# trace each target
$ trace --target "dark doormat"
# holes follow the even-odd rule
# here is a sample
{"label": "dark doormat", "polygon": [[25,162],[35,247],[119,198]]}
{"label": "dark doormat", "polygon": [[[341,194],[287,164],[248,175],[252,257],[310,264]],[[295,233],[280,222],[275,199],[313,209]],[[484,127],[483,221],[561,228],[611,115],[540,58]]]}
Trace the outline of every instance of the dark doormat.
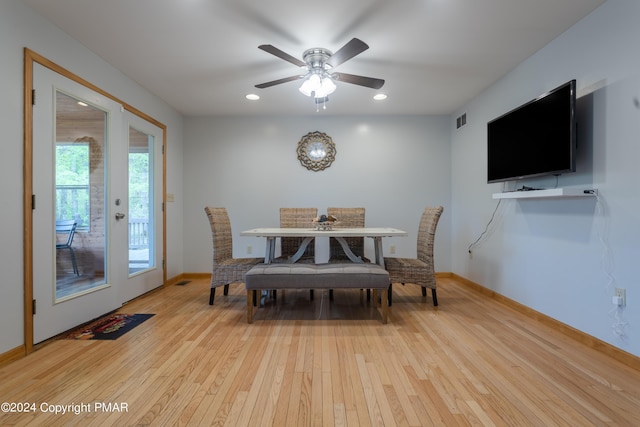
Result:
{"label": "dark doormat", "polygon": [[114,340],[118,338],[145,321],[155,314],[127,314],[119,313],[110,315],[82,327],[70,333],[67,337],[68,339],[89,340]]}
{"label": "dark doormat", "polygon": [[176,283],[176,286],[183,286],[191,282],[192,281],[186,280]]}

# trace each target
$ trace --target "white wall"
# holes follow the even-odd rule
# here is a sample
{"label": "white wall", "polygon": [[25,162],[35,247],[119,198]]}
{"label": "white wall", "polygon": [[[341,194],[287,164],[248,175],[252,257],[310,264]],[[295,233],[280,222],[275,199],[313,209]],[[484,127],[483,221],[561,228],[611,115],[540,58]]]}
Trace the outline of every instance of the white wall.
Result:
{"label": "white wall", "polygon": [[[636,355],[640,355],[639,322],[640,283],[637,268],[640,252],[640,226],[638,221],[640,208],[639,165],[640,155],[640,57],[637,53],[640,42],[640,3],[634,0],[610,0],[597,10],[522,64],[459,111],[468,113],[468,126],[452,133],[452,204],[453,208],[452,259],[453,271],[536,310]],[[598,188],[602,199],[522,200],[503,201],[487,234],[469,257],[468,246],[482,233],[497,203],[490,195],[503,190],[503,184],[486,184],[486,122],[542,93],[573,78],[577,79],[579,132],[577,173],[559,177],[559,187]],[[624,329],[625,337],[618,337],[612,331],[617,321],[611,299],[614,287],[627,288],[627,307],[619,313],[629,326]],[[555,178],[524,181],[525,185],[549,188],[555,186]],[[609,272],[615,282],[609,283]]]}
{"label": "white wall", "polygon": [[23,100],[23,48],[27,47],[33,50],[151,116],[166,125],[168,129],[167,168],[167,191],[176,194],[176,203],[168,206],[167,213],[168,273],[169,277],[183,272],[182,259],[182,129],[182,117],[165,103],[136,84],[77,42],[32,11],[19,0],[1,0],[0,5],[0,59],[0,128],[2,132],[0,167],[4,179],[0,180],[0,189],[3,195],[3,208],[0,212],[2,223],[2,255],[0,259],[0,269],[2,276],[0,293],[0,355],[24,344],[23,316],[23,216],[22,207],[23,185],[23,128],[22,124]]}
{"label": "white wall", "polygon": [[[333,117],[320,114],[304,118],[239,118],[225,117],[185,119],[184,181],[185,187],[185,230],[184,265],[187,272],[211,272],[212,245],[209,224],[203,209],[207,205],[227,208],[232,225],[235,257],[264,256],[265,239],[238,236],[241,230],[258,227],[279,226],[279,207],[317,207],[319,213],[325,213],[328,206],[366,207],[366,225],[371,226],[390,226],[408,230],[410,237],[386,239],[384,246],[386,252],[391,244],[397,245],[397,256],[415,256],[418,223],[424,207],[442,205],[445,209],[436,237],[436,271],[450,271],[450,134],[448,117]],[[336,160],[328,169],[318,172],[309,171],[297,160],[296,149],[300,138],[311,131],[326,132],[333,140],[337,148]],[[373,254],[372,242],[367,242],[367,254],[371,258]],[[246,254],[249,244],[253,249],[253,255]]]}

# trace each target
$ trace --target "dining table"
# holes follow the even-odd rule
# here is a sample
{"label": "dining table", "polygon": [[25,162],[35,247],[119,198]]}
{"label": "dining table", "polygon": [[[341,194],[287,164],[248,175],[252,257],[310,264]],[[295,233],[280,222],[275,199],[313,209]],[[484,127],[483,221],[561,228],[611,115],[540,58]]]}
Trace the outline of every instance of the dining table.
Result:
{"label": "dining table", "polygon": [[372,238],[374,242],[375,255],[374,262],[384,268],[384,261],[382,241],[382,237],[404,237],[409,236],[407,232],[400,229],[388,227],[362,227],[322,229],[315,227],[293,228],[271,227],[265,228],[257,228],[241,231],[240,236],[266,237],[266,246],[264,263],[269,264],[274,260],[276,248],[276,239],[284,237],[299,237],[303,238],[301,245],[295,254],[291,257],[290,261],[294,263],[300,259],[308,245],[317,237],[331,237],[336,239],[340,244],[349,260],[355,263],[363,263],[362,258],[353,253],[345,238],[350,237],[361,237]]}

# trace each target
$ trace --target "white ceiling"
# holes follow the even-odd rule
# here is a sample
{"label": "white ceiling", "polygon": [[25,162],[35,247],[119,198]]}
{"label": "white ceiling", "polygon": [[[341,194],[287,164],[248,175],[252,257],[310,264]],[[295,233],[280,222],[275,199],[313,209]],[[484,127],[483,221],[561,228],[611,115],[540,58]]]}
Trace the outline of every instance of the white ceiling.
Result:
{"label": "white ceiling", "polygon": [[[305,49],[321,46],[334,52],[355,36],[371,46],[366,51],[337,67],[336,71],[385,79],[387,84],[380,90],[389,96],[383,103],[371,100],[376,90],[340,82],[323,114],[450,114],[604,2],[600,0],[326,0],[318,1],[288,0],[22,0],[53,23],[118,69],[185,115],[287,115],[316,114],[314,101],[298,92],[300,80],[264,89],[256,89],[253,85],[297,74],[301,70],[292,64],[258,49],[259,44],[270,44],[300,59]],[[250,92],[262,96],[259,101],[250,102],[244,98]]]}

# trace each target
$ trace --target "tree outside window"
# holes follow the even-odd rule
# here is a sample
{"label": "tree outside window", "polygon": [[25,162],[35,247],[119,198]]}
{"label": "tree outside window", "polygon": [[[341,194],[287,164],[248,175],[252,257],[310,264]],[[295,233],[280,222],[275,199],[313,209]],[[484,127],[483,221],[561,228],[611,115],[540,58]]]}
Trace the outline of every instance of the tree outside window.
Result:
{"label": "tree outside window", "polygon": [[89,143],[81,142],[68,143],[56,143],[56,220],[72,219],[76,220],[78,230],[88,230],[90,222],[90,210]]}
{"label": "tree outside window", "polygon": [[149,193],[150,184],[149,161],[149,156],[148,152],[129,152],[129,214],[131,218],[149,220],[149,206],[150,202]]}

